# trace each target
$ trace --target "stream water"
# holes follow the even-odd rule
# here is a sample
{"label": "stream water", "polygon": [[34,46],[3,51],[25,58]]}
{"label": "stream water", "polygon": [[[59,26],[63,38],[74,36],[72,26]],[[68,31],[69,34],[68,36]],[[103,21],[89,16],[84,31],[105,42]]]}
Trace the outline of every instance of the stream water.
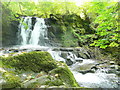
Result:
{"label": "stream water", "polygon": [[[48,51],[54,59],[60,61],[64,62],[68,65],[74,76],[76,80],[79,84],[81,86],[88,88],[119,88],[119,77],[115,74],[117,73],[109,73],[108,74],[109,65],[106,63],[105,63],[101,65],[106,65],[108,68],[104,68],[99,66],[98,68],[99,69],[91,68],[100,63],[99,60],[85,59],[84,59],[81,57],[79,57],[73,52],[74,51],[74,48],[70,48],[73,50],[73,51],[68,50],[65,50],[65,48],[61,48],[64,50],[59,49],[62,47],[54,47],[50,46],[49,41],[49,39],[47,33],[47,25],[45,24],[45,20],[42,18],[35,18],[35,23],[32,30],[32,17],[23,17],[19,26],[18,35],[18,42],[19,40],[18,46],[10,47],[13,49],[17,49],[19,53],[22,52],[24,51],[22,50],[28,51],[26,52],[37,50]],[[10,48],[9,47],[5,49],[0,51],[0,55],[6,55],[12,52],[9,51]],[[57,49],[59,50],[54,50]]]}

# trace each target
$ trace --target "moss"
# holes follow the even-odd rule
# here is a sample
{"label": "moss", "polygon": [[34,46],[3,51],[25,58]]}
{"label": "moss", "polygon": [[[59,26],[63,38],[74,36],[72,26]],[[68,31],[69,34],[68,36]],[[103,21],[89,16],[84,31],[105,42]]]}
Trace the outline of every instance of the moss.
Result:
{"label": "moss", "polygon": [[4,72],[2,75],[2,76],[5,81],[6,82],[2,84],[2,88],[16,88],[21,86],[21,81],[19,77],[15,75],[10,73],[11,72],[6,71],[8,72]]}
{"label": "moss", "polygon": [[58,78],[63,81],[66,85],[66,86],[71,87],[79,87],[79,86],[74,77],[72,73],[69,69],[67,65],[62,63],[63,66],[61,66],[55,69],[50,72],[52,74],[53,73],[57,73],[58,74]]}
{"label": "moss", "polygon": [[57,67],[56,63],[52,58],[48,52],[29,52],[31,53],[26,53],[16,56],[11,57],[3,58],[3,61],[4,63],[9,65],[17,69],[22,70],[20,69],[25,70],[31,70],[35,72],[38,72],[43,71],[47,72]]}
{"label": "moss", "polygon": [[[3,62],[7,67],[8,68],[14,68],[12,69],[16,68],[16,70],[21,71],[33,71],[35,73],[41,73],[39,72],[43,71],[47,72],[46,75],[45,75],[38,77],[37,76],[32,80],[28,80],[28,81],[24,83],[24,81],[22,81],[22,85],[20,86],[20,81],[19,76],[18,72],[14,73],[10,72],[8,73],[7,71],[7,73],[5,72],[3,76],[4,76],[4,78],[7,82],[4,86],[4,87],[13,88],[18,87],[23,87],[30,88],[34,87],[36,88],[41,86],[42,85],[47,85],[48,87],[51,86],[61,86],[61,85],[65,87],[79,87],[79,86],[75,79],[74,78],[73,74],[72,73],[67,66],[67,65],[61,62],[55,61],[48,52],[45,52],[41,51],[37,52],[33,51],[35,52],[24,53],[17,56],[10,56],[6,58],[4,56],[4,58],[2,57]],[[8,76],[8,77],[6,76],[7,74]],[[18,76],[16,76],[17,74]],[[11,86],[12,85],[14,86]]]}

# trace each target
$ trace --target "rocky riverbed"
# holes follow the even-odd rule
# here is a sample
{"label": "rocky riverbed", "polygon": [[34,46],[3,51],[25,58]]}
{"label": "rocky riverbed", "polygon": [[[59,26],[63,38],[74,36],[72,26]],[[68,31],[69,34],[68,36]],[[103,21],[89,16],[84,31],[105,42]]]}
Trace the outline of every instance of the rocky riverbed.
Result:
{"label": "rocky riverbed", "polygon": [[[90,54],[90,52],[82,48],[64,48],[60,47],[58,48],[54,47],[50,48],[46,47],[38,47],[34,48],[28,47],[22,47],[18,48],[18,47],[16,48],[1,48],[0,51],[0,56],[3,57],[17,56],[23,54],[33,51],[37,52],[42,51],[46,51],[50,53],[53,58],[54,59],[58,61],[66,63],[72,72],[76,80],[79,84],[80,86],[88,88],[118,88],[120,83],[119,81],[120,75],[120,66],[115,63],[117,62],[106,60],[96,60],[91,58],[94,58],[93,54]],[[23,72],[23,76],[27,77],[26,78],[34,76],[34,77],[38,77],[36,76],[40,74],[39,73],[34,75],[32,73],[30,74],[24,74]],[[35,82],[36,79],[32,81],[33,82]],[[1,68],[1,70],[2,70],[4,71],[5,70]],[[30,80],[29,84],[31,82]]]}

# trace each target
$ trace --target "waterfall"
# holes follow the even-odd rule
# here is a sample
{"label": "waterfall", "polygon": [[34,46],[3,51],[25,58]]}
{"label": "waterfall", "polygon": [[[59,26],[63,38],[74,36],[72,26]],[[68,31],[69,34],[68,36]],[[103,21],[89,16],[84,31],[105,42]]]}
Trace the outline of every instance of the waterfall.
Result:
{"label": "waterfall", "polygon": [[[23,17],[21,20],[19,27],[19,36],[18,37],[20,38],[18,38],[20,42],[20,44],[24,46],[25,45],[34,45],[47,46],[48,44],[47,30],[47,26],[45,24],[45,20],[42,18],[35,18],[35,25],[33,25],[32,24],[33,20],[32,21],[32,17]],[[33,26],[33,30],[32,27]]]}

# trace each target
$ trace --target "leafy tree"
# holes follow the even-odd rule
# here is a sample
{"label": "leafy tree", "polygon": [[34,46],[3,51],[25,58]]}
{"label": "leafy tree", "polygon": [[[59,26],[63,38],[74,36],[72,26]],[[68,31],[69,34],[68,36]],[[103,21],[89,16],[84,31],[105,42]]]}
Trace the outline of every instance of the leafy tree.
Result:
{"label": "leafy tree", "polygon": [[93,18],[92,16],[92,21],[93,21],[91,25],[96,31],[95,35],[99,38],[97,40],[93,40],[95,41],[90,45],[93,46],[100,46],[100,48],[113,47],[118,47],[120,43],[120,35],[118,21],[119,21],[118,14],[119,10],[120,12],[118,5],[119,7],[118,2],[92,2],[88,5],[91,5],[87,11],[88,15],[89,14],[93,13],[91,14],[96,17]]}

